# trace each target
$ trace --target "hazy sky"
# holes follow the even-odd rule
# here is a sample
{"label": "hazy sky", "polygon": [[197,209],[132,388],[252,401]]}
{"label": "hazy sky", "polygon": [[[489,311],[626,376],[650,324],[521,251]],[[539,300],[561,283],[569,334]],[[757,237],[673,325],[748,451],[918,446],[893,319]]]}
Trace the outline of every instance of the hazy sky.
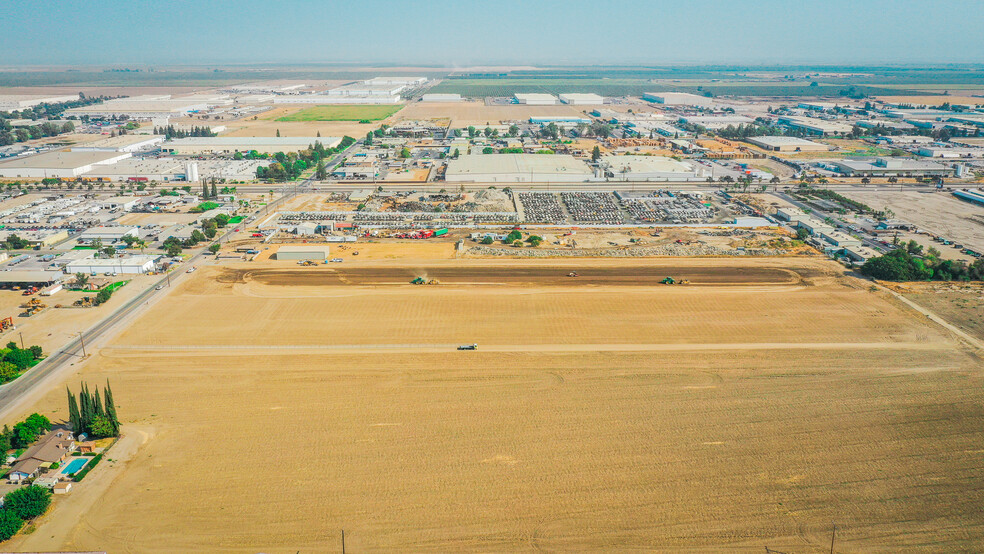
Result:
{"label": "hazy sky", "polygon": [[428,0],[414,1],[378,0],[155,0],[0,0],[4,32],[0,34],[0,65],[33,64],[167,64],[253,62],[371,62],[437,64],[451,67],[478,64],[802,63],[915,63],[984,62],[984,3],[979,0],[630,0],[609,1],[561,0]]}

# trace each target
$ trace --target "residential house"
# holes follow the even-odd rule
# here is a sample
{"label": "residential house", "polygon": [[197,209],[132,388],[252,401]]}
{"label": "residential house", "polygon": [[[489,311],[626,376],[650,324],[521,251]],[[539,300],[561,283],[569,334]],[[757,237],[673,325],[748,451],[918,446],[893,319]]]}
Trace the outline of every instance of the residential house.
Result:
{"label": "residential house", "polygon": [[8,476],[8,480],[13,483],[33,478],[40,474],[41,470],[49,468],[55,462],[62,462],[69,454],[75,450],[76,446],[72,432],[65,428],[55,428],[26,450],[21,456],[16,459]]}

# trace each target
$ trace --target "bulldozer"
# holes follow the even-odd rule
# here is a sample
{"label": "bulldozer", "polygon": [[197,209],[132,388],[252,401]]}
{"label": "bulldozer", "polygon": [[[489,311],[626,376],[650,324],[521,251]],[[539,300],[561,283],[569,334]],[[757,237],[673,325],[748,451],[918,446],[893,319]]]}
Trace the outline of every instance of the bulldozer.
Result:
{"label": "bulldozer", "polygon": [[305,266],[313,266],[317,265],[316,263],[310,260],[305,260],[298,262],[298,265]]}
{"label": "bulldozer", "polygon": [[667,276],[664,279],[660,281],[661,284],[672,285],[676,283],[676,280],[672,277]]}
{"label": "bulldozer", "polygon": [[417,277],[410,281],[410,284],[417,285],[436,285],[440,284],[438,280],[434,279],[428,280],[422,277]]}
{"label": "bulldozer", "polygon": [[44,303],[38,298],[31,298],[28,302],[24,303],[21,307],[30,309],[31,308],[41,308],[45,307]]}

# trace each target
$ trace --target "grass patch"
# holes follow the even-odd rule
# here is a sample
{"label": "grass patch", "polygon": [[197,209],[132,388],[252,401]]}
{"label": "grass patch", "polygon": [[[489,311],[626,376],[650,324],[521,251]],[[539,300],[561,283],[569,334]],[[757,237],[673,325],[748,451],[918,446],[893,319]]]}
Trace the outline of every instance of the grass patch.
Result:
{"label": "grass patch", "polygon": [[122,281],[116,282],[107,286],[106,289],[111,291],[109,292],[114,292],[118,289],[124,286],[129,283],[129,280],[125,280],[127,281]]}
{"label": "grass patch", "polygon": [[392,115],[401,109],[403,105],[322,105],[308,108],[299,111],[276,119],[276,121],[287,122],[322,121],[376,121],[384,119]]}
{"label": "grass patch", "polygon": [[237,216],[230,218],[229,223],[230,224],[237,224],[243,221],[244,220],[244,216]]}

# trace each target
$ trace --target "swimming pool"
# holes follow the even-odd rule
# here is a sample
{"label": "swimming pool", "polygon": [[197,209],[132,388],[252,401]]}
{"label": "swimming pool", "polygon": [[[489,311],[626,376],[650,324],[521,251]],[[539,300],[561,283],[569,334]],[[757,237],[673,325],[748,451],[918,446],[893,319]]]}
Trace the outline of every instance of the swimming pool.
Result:
{"label": "swimming pool", "polygon": [[76,457],[63,468],[61,472],[63,474],[70,474],[78,472],[89,460],[89,458],[83,457]]}

